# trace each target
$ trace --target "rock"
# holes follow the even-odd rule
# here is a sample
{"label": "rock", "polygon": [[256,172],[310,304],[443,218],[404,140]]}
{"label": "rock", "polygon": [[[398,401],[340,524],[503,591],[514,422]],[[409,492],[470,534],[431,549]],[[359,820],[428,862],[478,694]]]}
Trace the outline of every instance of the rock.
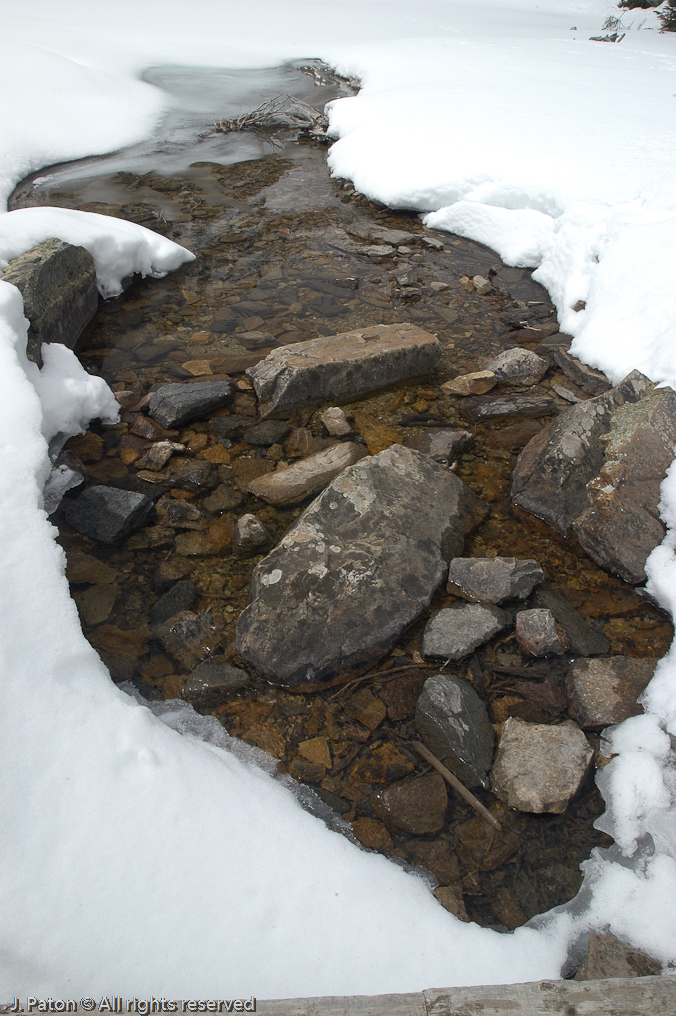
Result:
{"label": "rock", "polygon": [[556,383],[552,383],[551,387],[554,392],[562,398],[569,402],[576,404],[582,401],[586,401],[584,397],[577,394],[567,387]]}
{"label": "rock", "polygon": [[119,586],[112,584],[98,584],[74,595],[79,612],[86,625],[96,625],[102,623],[110,616],[120,591]]}
{"label": "rock", "polygon": [[16,286],[22,294],[25,314],[30,323],[27,345],[27,357],[42,367],[41,349],[42,343],[58,342],[73,350],[82,332],[98,309],[98,294],[94,259],[84,247],[74,246],[58,239],[49,239],[10,261],[2,276],[3,281]]}
{"label": "rock", "polygon": [[263,416],[309,403],[352,398],[414,376],[429,373],[437,363],[441,354],[441,345],[435,337],[410,323],[374,326],[276,348],[259,364],[247,370],[261,403],[260,410]]}
{"label": "rock", "polygon": [[519,385],[532,385],[537,383],[544,375],[548,369],[549,365],[545,359],[526,349],[516,347],[505,351],[486,365],[486,369],[493,372],[497,381],[504,384]]}
{"label": "rock", "polygon": [[284,444],[284,449],[287,457],[292,458],[305,457],[311,454],[313,450],[313,436],[311,431],[307,428],[295,428],[287,439]]}
{"label": "rock", "polygon": [[559,411],[556,402],[548,396],[525,396],[514,395],[497,398],[488,401],[476,402],[467,405],[466,410],[472,418],[478,421],[485,420],[495,420],[510,417],[531,418],[555,415]]}
{"label": "rock", "polygon": [[532,724],[509,716],[504,726],[491,776],[493,792],[511,808],[530,813],[563,813],[580,786],[593,756],[593,752],[579,726],[571,720],[558,725]]}
{"label": "rock", "polygon": [[230,381],[208,381],[210,382],[173,383],[160,386],[152,395],[148,408],[150,416],[166,428],[171,428],[199,418],[223,406],[231,400],[235,391]]}
{"label": "rock", "polygon": [[374,812],[390,830],[402,831],[415,835],[435,834],[441,830],[445,821],[448,800],[445,782],[441,776],[435,773],[427,775],[399,785],[388,788],[373,796],[371,804]]}
{"label": "rock", "polygon": [[523,845],[527,827],[527,821],[523,815],[507,808],[500,801],[494,801],[488,809],[501,824],[500,832],[488,824],[484,818],[478,815],[467,821],[456,825],[454,830],[458,843],[457,851],[461,861],[466,868],[476,871],[492,871],[503,866]]}
{"label": "rock", "polygon": [[239,506],[244,499],[242,494],[227,484],[223,483],[218,485],[212,493],[201,502],[202,506],[210,513],[228,511]]}
{"label": "rock", "polygon": [[538,420],[532,419],[508,425],[498,430],[494,430],[485,436],[488,447],[495,447],[512,451],[519,451],[535,436],[541,431],[541,425]]}
{"label": "rock", "polygon": [[232,464],[232,471],[234,483],[240,490],[247,490],[247,484],[252,480],[275,470],[274,462],[268,459],[248,458],[237,458]]}
{"label": "rock", "polygon": [[593,934],[589,936],[588,951],[574,978],[577,981],[650,976],[660,975],[662,971],[660,964],[623,943],[612,935]]}
{"label": "rock", "polygon": [[353,429],[343,409],[339,407],[329,407],[319,416],[329,435],[337,437],[343,437],[352,433]]}
{"label": "rock", "polygon": [[331,754],[328,741],[326,737],[315,737],[300,742],[298,745],[298,751],[306,760],[315,764],[320,765],[327,769],[331,768],[332,764]]}
{"label": "rock", "polygon": [[629,584],[637,585],[646,581],[645,563],[652,550],[663,542],[666,531],[661,522],[623,495],[610,489],[606,492],[608,496],[599,498],[594,505],[588,508],[571,524],[583,549],[595,563],[605,570],[620,577]]}
{"label": "rock", "polygon": [[386,716],[387,709],[385,704],[380,698],[376,698],[369,689],[363,689],[354,695],[346,702],[344,707],[347,714],[372,731],[376,729]]}
{"label": "rock", "polygon": [[66,576],[69,582],[77,584],[82,583],[106,584],[115,582],[119,574],[119,570],[101,561],[92,555],[72,551],[67,554]]}
{"label": "rock", "polygon": [[598,475],[605,458],[601,437],[609,431],[613,414],[626,402],[636,403],[644,394],[652,392],[652,386],[647,378],[635,370],[617,386],[604,394],[580,403],[567,410],[532,439],[519,456],[512,477],[512,497],[516,504],[543,519],[565,536],[569,534],[572,524],[590,505],[587,483]]}
{"label": "rock", "polygon": [[250,426],[250,418],[242,415],[215,416],[209,420],[209,430],[218,438],[236,439],[244,429]]}
{"label": "rock", "polygon": [[78,532],[104,543],[114,543],[138,529],[148,521],[154,506],[152,500],[142,494],[101,485],[86,489],[76,499],[66,502],[63,507],[63,514],[69,524]]}
{"label": "rock", "polygon": [[389,650],[401,631],[426,609],[445,572],[444,560],[461,549],[465,536],[485,514],[485,505],[450,471],[414,451],[396,445],[343,471],[300,517],[278,545],[253,571],[252,601],[240,617],[236,631],[239,655],[269,681],[295,686],[332,680],[368,665]]}
{"label": "rock", "polygon": [[[421,693],[426,678],[425,671],[404,673],[387,679],[383,684],[378,694],[386,706],[388,719],[398,721],[414,714],[417,701]],[[392,673],[396,675],[396,669]]]}
{"label": "rock", "polygon": [[389,853],[395,848],[392,839],[384,824],[376,819],[368,817],[356,818],[352,823],[352,828],[356,837],[363,846],[370,850],[376,850],[382,853]]}
{"label": "rock", "polygon": [[595,628],[579,614],[566,598],[551,587],[549,583],[543,582],[538,587],[534,596],[534,605],[539,608],[549,608],[559,623],[563,628],[570,643],[573,652],[577,655],[586,657],[607,654],[610,650],[610,641],[607,636]]}
{"label": "rock", "polygon": [[196,504],[187,501],[164,496],[156,503],[158,523],[174,528],[203,529],[206,524],[205,517]]}
{"label": "rock", "polygon": [[642,708],[636,701],[653,676],[656,660],[616,656],[603,658],[575,660],[568,669],[565,686],[570,703],[570,713],[583,728],[600,728],[619,723],[630,716],[642,713]]}
{"label": "rock", "polygon": [[458,881],[461,876],[460,865],[456,854],[448,841],[441,839],[430,840],[409,841],[406,846],[406,852],[409,859],[413,864],[426,868],[438,881],[440,885],[445,886]]}
{"label": "rock", "polygon": [[249,675],[241,669],[226,663],[222,658],[214,657],[205,660],[194,668],[188,681],[181,692],[181,696],[197,708],[208,710],[214,709],[233,693],[247,686],[250,682]]}
{"label": "rock", "polygon": [[530,559],[520,559],[504,557],[493,558],[455,558],[450,562],[447,586],[448,592],[474,602],[498,604],[514,599],[525,600],[531,593],[534,587],[544,580],[544,574],[537,561]]}
{"label": "rock", "polygon": [[475,275],[472,279],[475,291],[480,295],[486,295],[493,289],[491,282],[487,279],[479,275]]}
{"label": "rock", "polygon": [[149,614],[151,625],[157,625],[165,622],[175,615],[183,611],[189,611],[193,606],[196,595],[196,588],[194,582],[187,580],[182,580],[177,582],[162,596],[156,602],[150,609]]}
{"label": "rock", "polygon": [[491,908],[499,923],[511,931],[526,923],[527,917],[523,911],[516,898],[510,890],[503,886],[495,895],[491,900]]}
{"label": "rock", "polygon": [[218,472],[215,464],[202,459],[192,459],[180,457],[174,457],[169,464],[167,474],[167,481],[172,487],[182,489],[194,493],[203,493],[215,487],[218,482]]}
{"label": "rock", "polygon": [[454,379],[448,381],[441,385],[441,389],[446,395],[465,396],[476,394],[482,394],[488,392],[496,385],[497,381],[495,374],[489,370],[483,370],[458,376]]}
{"label": "rock", "polygon": [[137,469],[158,470],[163,468],[175,452],[185,452],[185,447],[177,442],[165,441],[155,443],[150,446],[142,457],[136,460],[135,465]]}
{"label": "rock", "polygon": [[239,518],[235,524],[233,535],[233,552],[240,557],[259,552],[261,548],[267,545],[270,541],[270,534],[254,514],[246,514]]}
{"label": "rock", "polygon": [[167,652],[174,657],[184,666],[191,669],[197,666],[217,645],[218,637],[209,619],[209,615],[202,614],[197,615],[187,609],[173,616],[167,621],[154,627],[154,635],[162,644]]}
{"label": "rock", "polygon": [[338,474],[364,457],[364,449],[353,442],[344,442],[307,457],[289,466],[281,468],[252,480],[246,484],[246,490],[270,504],[277,505],[294,504],[326,487]]}
{"label": "rock", "polygon": [[347,228],[349,233],[363,240],[371,241],[391,245],[395,247],[404,244],[415,243],[418,239],[417,234],[410,233],[398,230],[378,226],[367,222],[363,223],[360,222],[351,224]]}
{"label": "rock", "polygon": [[427,679],[416,707],[416,725],[424,743],[467,787],[488,786],[487,775],[493,759],[495,737],[485,705],[468,682],[448,674],[437,674]]}
{"label": "rock", "polygon": [[97,650],[101,650],[114,656],[136,661],[147,652],[149,642],[151,638],[151,632],[145,629],[121,629],[114,625],[101,625],[88,634],[88,639]]}
{"label": "rock", "polygon": [[516,639],[520,649],[524,654],[534,656],[559,655],[571,648],[564,631],[557,623],[553,613],[547,608],[537,608],[518,612],[516,616],[515,629]]}
{"label": "rock", "polygon": [[482,604],[468,604],[450,608],[443,608],[432,615],[425,628],[423,636],[422,653],[423,657],[432,657],[455,661],[459,660],[473,652],[476,648],[489,640],[507,625],[507,617],[499,608]]}
{"label": "rock", "polygon": [[457,456],[473,445],[474,437],[471,431],[462,429],[443,428],[431,428],[407,442],[408,446],[437,461],[446,465],[452,465]]}
{"label": "rock", "polygon": [[248,444],[255,446],[267,446],[277,443],[283,442],[291,432],[292,429],[290,425],[280,420],[267,420],[246,429],[241,438]]}
{"label": "rock", "polygon": [[390,783],[402,779],[414,771],[414,767],[410,760],[389,741],[377,748],[369,749],[350,766],[348,775],[352,782],[357,784]]}
{"label": "rock", "polygon": [[555,346],[551,349],[554,361],[564,374],[586,394],[590,396],[597,396],[608,390],[612,386],[604,373],[585,364],[572,355],[562,346]]}
{"label": "rock", "polygon": [[461,921],[466,922],[470,921],[464,903],[462,889],[460,885],[453,885],[451,886],[439,886],[434,891],[434,895],[444,909]]}

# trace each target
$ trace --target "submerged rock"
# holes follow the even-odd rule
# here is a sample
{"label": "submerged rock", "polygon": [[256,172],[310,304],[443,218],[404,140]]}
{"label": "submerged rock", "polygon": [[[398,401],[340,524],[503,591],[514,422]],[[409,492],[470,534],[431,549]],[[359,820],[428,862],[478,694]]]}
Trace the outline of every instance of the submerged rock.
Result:
{"label": "submerged rock", "polygon": [[148,410],[151,417],[166,428],[176,427],[205,415],[223,406],[232,399],[234,392],[233,384],[228,380],[210,382],[180,383],[172,383],[160,386],[153,394],[150,400]]}
{"label": "submerged rock", "polygon": [[182,697],[196,707],[204,709],[212,709],[221,704],[224,698],[250,683],[249,675],[241,669],[229,664],[222,658],[213,657],[205,660],[196,666],[181,693]]}
{"label": "submerged rock", "polygon": [[241,557],[258,552],[270,542],[270,534],[265,527],[255,515],[249,513],[239,518],[235,524],[233,535],[233,551],[235,555]]}
{"label": "submerged rock", "polygon": [[505,557],[493,558],[455,558],[450,562],[447,586],[448,592],[461,596],[470,601],[497,604],[513,599],[526,599],[536,585],[544,580],[544,573],[537,561],[530,559],[521,559]]}
{"label": "submerged rock", "polygon": [[322,489],[345,468],[359,461],[365,453],[362,447],[352,442],[344,442],[307,457],[289,466],[281,468],[253,479],[246,484],[246,490],[270,504],[276,505],[295,504]]}
{"label": "submerged rock", "polygon": [[457,456],[470,447],[474,440],[474,436],[470,430],[441,427],[427,429],[423,434],[419,435],[407,442],[407,446],[417,450],[438,462],[448,465],[452,465]]}
{"label": "submerged rock", "polygon": [[452,608],[443,608],[432,615],[425,628],[423,636],[422,653],[424,657],[433,657],[454,661],[462,659],[502,630],[507,625],[507,618],[503,611],[493,605],[477,604],[468,604]]}
{"label": "submerged rock", "polygon": [[494,388],[497,382],[495,374],[490,370],[483,370],[458,376],[455,378],[444,383],[441,387],[442,391],[449,395],[462,396],[467,396],[475,394],[482,394],[487,392]]}
{"label": "submerged rock", "polygon": [[559,725],[534,724],[509,716],[504,726],[491,776],[493,792],[511,808],[530,813],[563,813],[580,786],[593,756],[593,752],[581,728],[570,719]]}
{"label": "submerged rock", "polygon": [[246,371],[252,380],[261,405],[260,410],[263,416],[309,403],[346,399],[373,391],[407,378],[429,373],[437,363],[441,354],[441,347],[436,337],[409,323],[379,325],[297,343],[275,349],[261,362]]}
{"label": "submerged rock", "polygon": [[570,666],[566,678],[566,690],[570,703],[571,714],[584,728],[600,728],[621,722],[630,716],[641,714],[642,708],[636,700],[653,676],[656,660],[616,656],[603,658],[575,660]]}
{"label": "submerged rock", "polygon": [[606,635],[594,627],[580,615],[567,599],[546,582],[542,582],[537,588],[534,595],[534,607],[550,609],[564,630],[574,653],[584,657],[607,654],[610,650],[610,641]]}
{"label": "submerged rock", "polygon": [[444,826],[448,799],[444,778],[437,774],[430,774],[406,783],[396,785],[378,793],[372,800],[372,809],[389,829],[406,832],[415,835],[437,834]]}
{"label": "submerged rock", "polygon": [[520,649],[525,655],[542,656],[565,653],[569,647],[569,643],[564,631],[557,623],[553,613],[547,608],[536,608],[529,610],[521,611],[516,615],[515,630],[516,639]]}
{"label": "submerged rock", "polygon": [[67,501],[64,505],[63,513],[68,523],[79,532],[103,543],[114,543],[138,529],[146,523],[154,508],[153,501],[142,494],[117,488],[101,485],[85,489],[76,500]]}
{"label": "submerged rock", "polygon": [[485,705],[468,682],[448,674],[435,674],[426,681],[416,707],[416,725],[425,744],[467,787],[488,786],[487,775],[493,759],[495,737]]}
{"label": "submerged rock", "polygon": [[178,613],[192,609],[196,596],[196,590],[195,583],[189,580],[179,580],[167,592],[162,595],[150,609],[150,621],[152,625],[162,624]]}
{"label": "submerged rock", "polygon": [[395,445],[344,470],[304,512],[274,550],[253,570],[251,603],[240,616],[237,627],[237,652],[262,676],[276,684],[299,686],[345,678],[386,653],[403,630],[424,611],[444,577],[445,560],[461,551],[465,535],[485,516],[485,505],[451,471],[412,450]]}

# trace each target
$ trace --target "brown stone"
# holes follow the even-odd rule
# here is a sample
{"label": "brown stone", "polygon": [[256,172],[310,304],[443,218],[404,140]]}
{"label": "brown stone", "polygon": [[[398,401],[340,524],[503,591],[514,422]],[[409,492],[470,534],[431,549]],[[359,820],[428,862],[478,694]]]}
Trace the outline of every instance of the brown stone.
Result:
{"label": "brown stone", "polygon": [[353,820],[352,825],[353,832],[362,845],[368,849],[378,851],[382,853],[390,853],[394,847],[391,837],[383,823],[370,817],[364,817]]}
{"label": "brown stone", "polygon": [[512,892],[505,887],[501,887],[491,900],[491,908],[498,922],[511,931],[520,926],[526,923],[527,917]]}
{"label": "brown stone", "polygon": [[293,458],[303,458],[311,454],[313,450],[313,436],[311,431],[307,428],[295,428],[284,443],[284,450],[288,457]]}
{"label": "brown stone", "polygon": [[331,402],[349,399],[414,376],[428,373],[437,363],[441,354],[441,347],[436,337],[409,323],[378,325],[282,347],[272,351],[265,360],[247,371],[253,382],[264,416],[286,408],[321,401]]}
{"label": "brown stone", "polygon": [[[209,512],[221,512],[230,510],[239,506],[244,499],[242,494],[227,484],[222,483],[207,497],[201,502],[202,506]],[[243,460],[246,461],[257,461],[255,460]]]}
{"label": "brown stone", "polygon": [[422,670],[406,673],[392,679],[387,679],[377,693],[387,707],[387,715],[390,720],[397,721],[413,715],[419,697],[430,670]]}
{"label": "brown stone", "polygon": [[318,783],[324,779],[326,771],[326,766],[309,761],[297,755],[288,765],[288,772],[293,778],[303,782]]}
{"label": "brown stone", "polygon": [[278,729],[270,723],[260,723],[253,726],[242,735],[242,739],[248,743],[257,746],[277,759],[283,758],[285,751],[285,742],[284,738]]}
{"label": "brown stone", "polygon": [[653,676],[656,661],[651,659],[639,659],[622,656],[575,660],[568,669],[566,680],[566,689],[570,703],[570,712],[583,728],[599,728],[618,723],[631,716],[640,714],[643,710],[636,700]]}
{"label": "brown stone", "polygon": [[98,649],[116,656],[134,660],[144,655],[147,650],[151,635],[150,631],[143,629],[133,629],[125,630],[113,625],[106,625],[97,628],[89,634],[89,641]]}
{"label": "brown stone", "polygon": [[386,716],[387,709],[385,703],[380,699],[375,697],[369,689],[363,689],[348,700],[344,707],[347,714],[354,719],[363,724],[371,731],[375,730]]}
{"label": "brown stone", "polygon": [[109,617],[120,592],[119,586],[112,584],[97,584],[75,595],[75,600],[81,615],[86,625],[96,625],[101,623]]}
{"label": "brown stone", "polygon": [[208,360],[202,359],[198,359],[196,360],[189,360],[181,364],[182,368],[192,375],[194,376],[205,375],[210,375],[214,373]]}
{"label": "brown stone", "polygon": [[365,441],[369,454],[374,455],[394,444],[404,444],[404,439],[393,426],[362,410],[354,410],[354,417],[355,429]]}
{"label": "brown stone", "polygon": [[486,434],[486,444],[490,447],[518,451],[525,447],[541,430],[541,424],[535,420],[526,420],[508,425],[498,430],[492,431]]}
{"label": "brown stone", "polygon": [[498,383],[495,374],[489,370],[483,370],[475,372],[461,375],[452,380],[445,382],[441,387],[442,392],[449,395],[460,396],[483,394],[491,390]]}
{"label": "brown stone", "polygon": [[82,583],[96,584],[101,583],[113,583],[119,575],[119,570],[101,561],[92,555],[78,552],[68,552],[67,560],[66,576],[69,582],[77,584]]}
{"label": "brown stone", "polygon": [[552,346],[551,353],[556,364],[569,379],[588,396],[597,396],[608,390],[612,386],[604,373],[583,363],[561,346]]}
{"label": "brown stone", "polygon": [[306,760],[315,764],[329,769],[332,764],[330,748],[326,737],[322,737],[318,736],[298,743],[298,751]]}
{"label": "brown stone", "polygon": [[246,491],[248,483],[255,479],[273,471],[275,467],[273,462],[267,459],[249,458],[239,458],[232,463],[233,475],[233,480],[236,486]]}
{"label": "brown stone", "polygon": [[411,841],[406,846],[407,855],[413,864],[421,866],[430,871],[441,885],[445,886],[459,880],[461,875],[459,862],[456,854],[448,841],[441,839],[431,841],[427,840]]}
{"label": "brown stone", "polygon": [[397,786],[389,787],[375,795],[372,801],[372,807],[377,816],[391,829],[421,835],[438,833],[444,825],[448,800],[445,781],[440,775],[434,773]]}
{"label": "brown stone", "polygon": [[575,976],[575,981],[595,980],[609,978],[629,978],[659,975],[662,971],[660,964],[623,943],[612,935],[592,934],[589,939],[588,951]]}
{"label": "brown stone", "polygon": [[414,767],[410,760],[397,749],[390,741],[378,747],[368,750],[351,765],[349,773],[350,779],[356,783],[390,783],[403,778],[413,772]]}
{"label": "brown stone", "polygon": [[217,464],[229,464],[231,460],[231,454],[223,445],[217,443],[212,446],[205,449],[199,452],[199,457],[209,462]]}
{"label": "brown stone", "polygon": [[458,851],[462,860],[466,860],[467,866],[482,871],[490,871],[501,867],[522,845],[526,822],[524,817],[506,808],[497,801],[489,809],[500,822],[502,828],[499,832],[479,816],[468,820],[454,829],[460,845]]}
{"label": "brown stone", "polygon": [[273,505],[295,504],[323,489],[344,469],[360,460],[364,455],[363,449],[351,442],[344,442],[305,458],[289,466],[279,468],[273,472],[249,481],[245,487],[247,491]]}
{"label": "brown stone", "polygon": [[470,920],[466,910],[463,897],[462,888],[458,885],[440,886],[434,890],[434,896],[446,910],[458,919],[464,922],[469,922]]}
{"label": "brown stone", "polygon": [[157,626],[153,629],[155,637],[159,639],[166,651],[191,671],[215,648],[218,642],[217,633],[204,614],[197,615],[191,611],[181,611],[166,622]]}
{"label": "brown stone", "polygon": [[83,434],[70,438],[66,446],[73,453],[84,462],[97,462],[102,459],[104,452],[104,445],[103,438],[91,431],[88,431]]}

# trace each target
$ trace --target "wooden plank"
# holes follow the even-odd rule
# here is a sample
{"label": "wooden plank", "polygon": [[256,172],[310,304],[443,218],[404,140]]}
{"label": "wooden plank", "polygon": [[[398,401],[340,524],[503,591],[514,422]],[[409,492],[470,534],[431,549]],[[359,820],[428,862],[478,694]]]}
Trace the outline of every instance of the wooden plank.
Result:
{"label": "wooden plank", "polygon": [[524,1016],[673,1016],[676,1012],[676,978],[657,976],[625,979],[620,978],[586,981],[545,981],[519,984],[427,990],[423,993],[426,1001],[427,1016]]}
{"label": "wooden plank", "polygon": [[609,979],[581,982],[566,980],[534,982],[522,984],[458,987],[427,990],[423,993],[265,1000],[256,999],[256,1012],[271,1016],[674,1016],[676,1012],[676,977],[659,976],[627,979]]}

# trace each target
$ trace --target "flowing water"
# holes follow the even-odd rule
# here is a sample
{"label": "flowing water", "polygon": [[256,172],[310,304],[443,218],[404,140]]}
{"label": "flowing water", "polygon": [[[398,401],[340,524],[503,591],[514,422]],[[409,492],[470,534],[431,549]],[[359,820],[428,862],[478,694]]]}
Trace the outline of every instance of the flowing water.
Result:
{"label": "flowing water", "polygon": [[[314,61],[258,72],[156,68],[145,76],[173,96],[174,106],[150,141],[120,153],[47,168],[19,184],[10,207],[49,204],[120,216],[149,227],[192,249],[198,259],[162,280],[133,281],[122,296],[103,304],[77,349],[83,364],[135,401],[161,382],[229,374],[237,380],[235,402],[215,415],[256,420],[256,402],[243,369],[277,345],[375,324],[410,320],[439,337],[444,353],[435,374],[351,404],[359,437],[373,454],[395,441],[407,443],[432,423],[469,425],[461,400],[444,397],[440,384],[514,344],[511,328],[519,321],[530,327],[532,349],[555,319],[553,306],[527,270],[505,267],[492,251],[468,240],[424,229],[416,215],[370,203],[327,172],[325,147],[289,131],[274,134],[209,132],[213,120],[241,113],[282,92],[318,106],[354,89]],[[274,754],[283,770],[304,781],[350,822],[365,845],[432,870],[440,884],[456,886],[473,921],[509,929],[575,895],[581,881],[578,865],[594,848],[612,842],[591,826],[604,807],[590,774],[564,815],[531,816],[511,812],[486,792],[478,794],[502,819],[503,833],[497,833],[451,793],[446,823],[435,837],[391,833],[373,817],[372,795],[404,777],[431,770],[408,745],[417,735],[412,713],[423,682],[435,670],[418,662],[424,618],[405,633],[375,673],[340,688],[312,694],[289,693],[257,681],[224,699],[214,711],[229,732]],[[107,483],[141,491],[157,499],[158,522],[111,548],[73,532],[58,513],[54,516],[69,559],[69,576],[85,634],[106,659],[116,680],[131,679],[147,698],[175,698],[190,675],[185,660],[172,655],[152,635],[151,610],[160,595],[182,578],[196,584],[195,610],[209,624],[209,648],[235,664],[235,622],[248,600],[250,573],[261,556],[241,558],[232,555],[232,529],[239,515],[252,511],[278,539],[302,508],[274,509],[242,491],[239,485],[299,453],[327,445],[319,407],[290,417],[297,443],[256,448],[241,440],[241,429],[225,440],[204,419],[169,434],[186,448],[181,458],[204,457],[218,468],[218,490],[173,488],[134,466],[151,442],[145,419],[128,409],[117,426],[98,425],[69,445],[86,464],[88,483]],[[671,623],[631,588],[597,568],[578,547],[509,502],[509,481],[517,453],[549,419],[509,420],[472,425],[476,442],[458,466],[458,475],[489,504],[489,515],[466,541],[465,555],[535,557],[553,586],[610,639],[611,653],[659,658],[672,642]],[[478,650],[469,664],[455,669],[483,693],[495,726],[514,715],[537,723],[566,719],[564,699],[538,694],[544,673],[560,688],[567,660],[528,662],[509,631]],[[374,226],[406,231],[413,239],[378,253],[367,238]],[[547,394],[567,408],[551,386],[566,379],[551,373],[529,394]],[[297,746],[322,737],[320,756],[309,759]],[[493,281],[486,295],[479,295],[472,280],[476,275]],[[440,590],[431,610],[455,602]]]}

